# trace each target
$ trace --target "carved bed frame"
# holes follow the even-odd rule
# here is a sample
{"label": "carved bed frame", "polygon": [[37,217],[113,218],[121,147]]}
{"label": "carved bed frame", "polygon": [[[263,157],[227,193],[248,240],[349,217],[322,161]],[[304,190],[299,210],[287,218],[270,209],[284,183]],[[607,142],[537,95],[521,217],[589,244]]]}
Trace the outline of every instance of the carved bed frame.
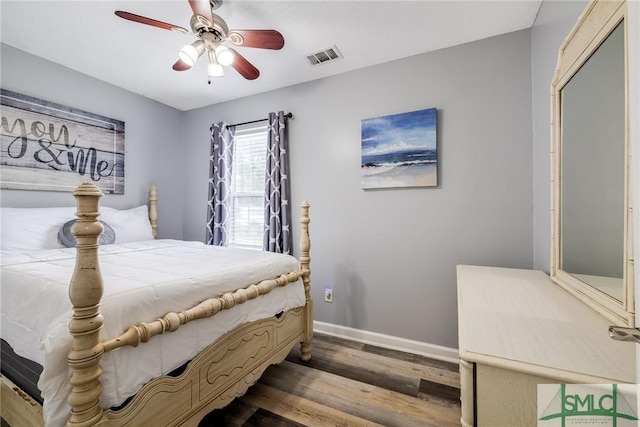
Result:
{"label": "carved bed frame", "polygon": [[[267,367],[284,359],[296,343],[300,343],[302,360],[309,360],[312,335],[312,302],[310,296],[310,273],[309,206],[305,201],[301,206],[300,270],[207,300],[186,311],[168,313],[162,318],[132,326],[119,337],[102,342],[99,333],[103,320],[100,311],[100,302],[103,290],[97,251],[102,227],[97,220],[101,192],[94,184],[81,184],[74,193],[78,205],[77,220],[72,229],[77,239],[76,263],[69,290],[74,313],[69,328],[74,341],[67,360],[73,372],[70,378],[72,388],[68,400],[72,408],[67,426],[120,426],[133,425],[196,426],[204,416],[212,410],[224,407],[235,398],[244,394],[248,388],[257,381]],[[124,346],[136,346],[161,333],[173,332],[190,321],[207,317],[269,292],[276,287],[297,281],[301,277],[303,281],[306,299],[305,306],[292,309],[278,316],[244,324],[224,335],[191,360],[184,371],[177,377],[162,376],[147,383],[121,410],[103,410],[98,403],[101,392],[100,375],[100,359],[105,352]],[[2,376],[2,416],[11,426],[44,425],[42,407],[6,378]],[[157,228],[156,188],[151,187],[149,215],[155,237]]]}

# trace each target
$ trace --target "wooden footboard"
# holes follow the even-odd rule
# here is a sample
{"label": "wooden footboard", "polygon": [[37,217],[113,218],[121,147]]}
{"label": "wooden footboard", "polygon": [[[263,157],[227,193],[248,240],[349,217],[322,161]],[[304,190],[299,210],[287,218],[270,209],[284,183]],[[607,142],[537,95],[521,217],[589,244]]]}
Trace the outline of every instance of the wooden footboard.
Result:
{"label": "wooden footboard", "polygon": [[257,381],[268,366],[282,361],[296,343],[300,342],[303,336],[304,320],[304,311],[302,307],[287,311],[279,318],[270,318],[246,324],[222,337],[191,361],[184,373],[177,377],[161,377],[147,384],[143,388],[124,409],[117,411],[105,411],[103,421],[98,425],[137,426],[197,426],[200,420],[211,411],[225,406],[237,397],[243,395],[249,387]]}
{"label": "wooden footboard", "polygon": [[2,419],[9,423],[11,427],[18,426],[43,427],[44,421],[42,408],[39,403],[24,392],[10,380],[4,376],[0,376],[1,384],[0,395],[1,399],[0,406]]}
{"label": "wooden footboard", "polygon": [[[138,425],[195,426],[209,411],[225,406],[236,397],[244,394],[250,385],[254,384],[269,365],[281,362],[296,343],[300,343],[303,361],[311,359],[310,348],[313,332],[313,307],[310,295],[310,273],[309,206],[306,202],[302,204],[300,249],[300,270],[206,301],[187,311],[169,313],[162,318],[132,326],[121,336],[105,342],[100,341],[99,332],[103,322],[100,305],[103,289],[97,250],[102,225],[97,221],[101,192],[94,184],[83,184],[73,192],[78,204],[77,220],[72,229],[77,240],[75,268],[69,289],[69,296],[73,306],[73,317],[68,327],[74,341],[67,360],[72,370],[70,381],[72,389],[67,400],[72,408],[67,426],[113,426]],[[100,359],[105,352],[123,346],[136,346],[161,333],[175,331],[181,326],[195,319],[213,316],[218,312],[269,292],[276,287],[295,281],[302,276],[305,292],[305,306],[290,310],[278,317],[265,319],[245,324],[226,334],[190,361],[184,372],[176,377],[162,376],[151,381],[121,410],[103,410],[98,404],[102,389],[99,378],[101,374]],[[4,403],[24,401],[17,386],[11,391],[18,399],[6,399],[5,393],[8,389],[3,378],[2,414],[7,413]],[[155,224],[157,220],[156,205],[157,198],[155,187],[151,192],[152,206],[149,219]],[[42,407],[30,403],[33,419],[42,420]]]}

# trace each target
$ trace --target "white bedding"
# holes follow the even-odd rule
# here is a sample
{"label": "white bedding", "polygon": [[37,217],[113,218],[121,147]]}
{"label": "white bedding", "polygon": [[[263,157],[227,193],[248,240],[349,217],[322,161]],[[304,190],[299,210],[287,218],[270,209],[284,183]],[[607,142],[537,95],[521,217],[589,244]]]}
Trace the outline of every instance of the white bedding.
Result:
{"label": "white bedding", "polygon": [[[101,305],[104,323],[100,338],[109,339],[122,333],[133,324],[156,319],[171,311],[186,310],[206,299],[299,269],[299,263],[294,257],[266,252],[215,247],[196,242],[158,240],[104,246],[100,247],[100,266],[104,281],[104,293]],[[70,411],[67,403],[69,370],[66,359],[71,343],[68,326],[72,311],[68,296],[68,288],[75,260],[75,248],[43,251],[2,257],[1,294],[1,334],[18,354],[35,361],[45,367],[38,384],[45,402],[44,409],[47,426],[63,426]],[[246,322],[272,316],[282,311],[304,305],[305,298],[303,286],[301,280],[294,284],[274,289],[271,293],[215,315],[183,326],[176,332],[159,335],[135,348],[126,347],[106,353],[101,360],[103,393],[100,403],[105,408],[119,405],[138,391],[143,384],[153,378],[167,373],[189,360],[209,344],[230,330]]]}

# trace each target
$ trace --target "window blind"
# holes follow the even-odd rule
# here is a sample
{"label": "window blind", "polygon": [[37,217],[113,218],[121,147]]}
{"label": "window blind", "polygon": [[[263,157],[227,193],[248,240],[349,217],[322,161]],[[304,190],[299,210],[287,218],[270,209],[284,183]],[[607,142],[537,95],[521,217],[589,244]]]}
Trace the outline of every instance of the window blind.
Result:
{"label": "window blind", "polygon": [[264,197],[267,144],[267,122],[256,123],[238,126],[235,132],[231,195],[231,223],[229,241],[228,246],[262,249],[263,245],[264,219]]}

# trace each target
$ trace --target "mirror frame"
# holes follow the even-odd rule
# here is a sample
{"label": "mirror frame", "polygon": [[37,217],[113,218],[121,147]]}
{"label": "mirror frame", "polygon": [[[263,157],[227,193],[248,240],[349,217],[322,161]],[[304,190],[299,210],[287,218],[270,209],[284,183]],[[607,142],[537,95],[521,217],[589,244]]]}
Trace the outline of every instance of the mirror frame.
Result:
{"label": "mirror frame", "polygon": [[[628,22],[626,1],[592,0],[580,17],[560,49],[551,89],[551,253],[550,275],[554,282],[561,286],[579,299],[617,325],[634,326],[635,319],[633,251],[631,189],[631,167],[629,133],[629,101],[627,36],[628,30],[626,23]],[[578,279],[571,274],[561,269],[561,158],[562,131],[561,114],[561,91],[565,86],[609,35],[622,21],[624,26],[625,100],[625,143],[624,234],[623,299],[620,301]]]}

